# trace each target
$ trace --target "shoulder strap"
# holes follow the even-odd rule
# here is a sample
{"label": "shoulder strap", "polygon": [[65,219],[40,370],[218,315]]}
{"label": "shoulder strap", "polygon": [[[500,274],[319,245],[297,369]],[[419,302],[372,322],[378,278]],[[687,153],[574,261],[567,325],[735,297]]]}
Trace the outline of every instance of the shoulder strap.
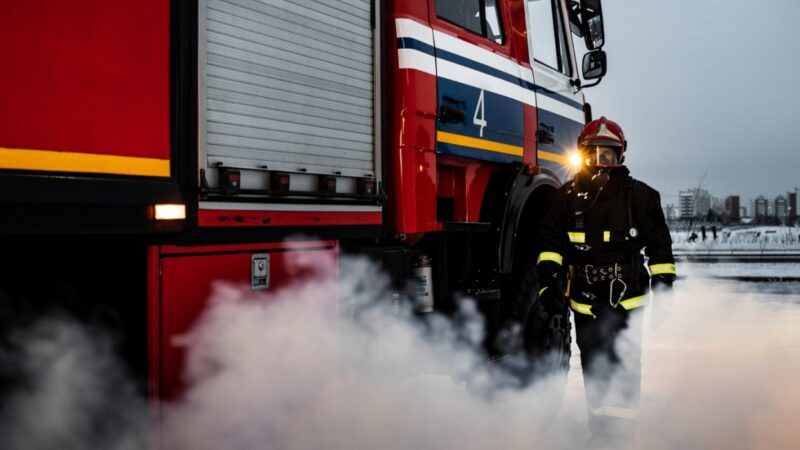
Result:
{"label": "shoulder strap", "polygon": [[638,236],[638,231],[634,218],[635,217],[633,209],[634,201],[633,201],[636,195],[636,189],[637,181],[628,175],[624,185],[626,194],[627,206],[627,224],[629,237],[635,240]]}
{"label": "shoulder strap", "polygon": [[625,183],[625,188],[627,204],[627,221],[629,238],[632,241],[629,247],[631,262],[631,266],[633,271],[632,276],[633,292],[638,292],[640,288],[639,281],[640,273],[642,264],[640,259],[639,246],[634,242],[638,240],[639,235],[639,231],[634,220],[635,215],[633,209],[635,204],[634,199],[636,195],[636,187],[638,183],[634,178],[628,176]]}

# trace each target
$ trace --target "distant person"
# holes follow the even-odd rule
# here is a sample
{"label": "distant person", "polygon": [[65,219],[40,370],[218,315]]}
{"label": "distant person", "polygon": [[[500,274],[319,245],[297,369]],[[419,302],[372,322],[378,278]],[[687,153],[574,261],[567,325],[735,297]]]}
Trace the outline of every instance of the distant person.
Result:
{"label": "distant person", "polygon": [[[568,300],[574,315],[589,414],[588,421],[592,437],[588,445],[600,445],[632,439],[636,424],[640,392],[641,352],[641,306],[645,305],[651,282],[655,292],[670,291],[676,274],[670,238],[657,191],[645,184],[632,178],[623,163],[627,144],[621,126],[604,117],[585,125],[578,142],[584,165],[572,180],[556,191],[550,210],[541,227],[542,252],[538,255],[537,266],[540,283],[539,300],[546,309],[560,311]],[[640,251],[644,248],[649,261],[649,276]],[[565,293],[559,288],[565,284]]]}
{"label": "distant person", "polygon": [[696,241],[698,237],[697,233],[693,231],[688,239],[689,242],[692,243]]}
{"label": "distant person", "polygon": [[707,236],[706,234],[706,230],[705,226],[701,226],[701,230],[702,240],[705,241]]}

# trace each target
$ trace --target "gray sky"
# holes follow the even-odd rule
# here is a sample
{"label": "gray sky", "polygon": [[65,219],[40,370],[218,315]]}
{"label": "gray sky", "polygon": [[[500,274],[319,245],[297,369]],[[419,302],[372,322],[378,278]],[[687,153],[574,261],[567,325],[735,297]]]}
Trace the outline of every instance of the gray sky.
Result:
{"label": "gray sky", "polygon": [[[740,1],[698,0],[655,1],[649,0],[603,0],[608,72],[600,85],[584,91],[596,118],[603,114],[620,123],[630,144],[626,162],[635,176],[662,192],[662,203],[676,203],[678,191],[697,186],[704,172],[708,170],[703,186],[713,195],[721,197],[736,193],[742,197],[742,206],[750,207],[748,200],[760,194],[772,198],[800,186],[800,31],[793,32],[800,17],[800,2],[793,0],[744,0]],[[584,48],[576,38],[576,48]]]}

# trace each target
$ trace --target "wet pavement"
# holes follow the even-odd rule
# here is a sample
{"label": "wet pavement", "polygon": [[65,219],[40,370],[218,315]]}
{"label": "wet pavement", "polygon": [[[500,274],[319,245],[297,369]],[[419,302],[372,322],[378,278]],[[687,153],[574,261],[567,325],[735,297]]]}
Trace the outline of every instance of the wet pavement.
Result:
{"label": "wet pavement", "polygon": [[[645,311],[644,324],[642,394],[637,441],[631,448],[736,449],[800,448],[800,432],[795,422],[800,410],[800,296],[800,283],[740,282],[731,278],[747,274],[765,276],[800,276],[800,264],[684,264],[677,267],[684,277],[677,283],[673,298],[667,300],[673,302],[672,315],[660,329],[652,329],[649,311]],[[559,430],[572,436],[589,435],[585,425],[584,393],[577,348],[573,339],[573,353],[567,389],[559,421]]]}

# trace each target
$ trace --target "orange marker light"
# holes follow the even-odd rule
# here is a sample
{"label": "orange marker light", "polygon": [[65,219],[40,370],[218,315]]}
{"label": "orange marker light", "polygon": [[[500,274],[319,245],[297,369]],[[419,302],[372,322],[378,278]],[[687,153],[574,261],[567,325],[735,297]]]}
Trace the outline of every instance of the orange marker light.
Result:
{"label": "orange marker light", "polygon": [[186,209],[185,205],[181,204],[158,204],[153,207],[155,212],[154,216],[156,220],[181,220],[186,218]]}

